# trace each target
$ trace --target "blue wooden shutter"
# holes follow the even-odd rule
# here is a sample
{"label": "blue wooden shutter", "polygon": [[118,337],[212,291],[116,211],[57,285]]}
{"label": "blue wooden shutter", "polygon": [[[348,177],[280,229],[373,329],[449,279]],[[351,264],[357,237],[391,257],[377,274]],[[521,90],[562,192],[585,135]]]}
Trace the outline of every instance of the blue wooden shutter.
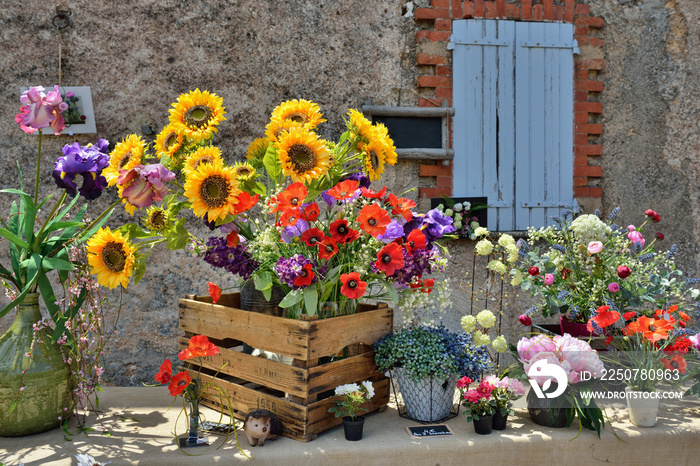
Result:
{"label": "blue wooden shutter", "polygon": [[503,21],[497,20],[458,20],[453,22],[454,70],[453,92],[455,112],[453,123],[454,165],[454,195],[472,197],[487,196],[489,205],[489,228],[498,231],[523,230],[530,226],[540,227],[551,223],[550,216],[560,214],[560,204],[573,204],[573,26],[569,24]]}

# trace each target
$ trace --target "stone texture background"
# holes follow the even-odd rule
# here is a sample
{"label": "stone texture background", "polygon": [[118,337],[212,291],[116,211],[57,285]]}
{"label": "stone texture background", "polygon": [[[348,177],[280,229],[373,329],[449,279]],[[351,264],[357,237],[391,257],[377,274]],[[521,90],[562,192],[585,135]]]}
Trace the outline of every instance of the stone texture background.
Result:
{"label": "stone texture background", "polygon": [[[37,138],[24,135],[14,122],[20,86],[51,85],[58,82],[58,44],[62,41],[62,85],[91,85],[98,135],[44,137],[42,194],[56,191],[49,174],[62,146],[75,140],[85,144],[101,136],[115,143],[130,133],[157,133],[167,120],[169,106],[179,94],[198,87],[222,95],[228,114],[215,140],[229,163],[241,159],[249,142],[262,133],[270,112],[280,101],[303,97],[319,103],[328,121],[320,132],[323,137],[336,139],[342,129],[341,115],[349,108],[357,108],[370,98],[380,105],[415,105],[421,90],[415,88],[415,50],[430,46],[416,43],[417,24],[404,14],[413,7],[428,5],[428,0],[271,1],[237,0],[208,2],[188,0],[70,1],[72,26],[59,32],[53,27],[54,3],[32,0],[21,2],[0,1],[0,163],[2,188],[17,187],[16,161],[33,173]],[[622,206],[621,223],[640,223],[646,207],[656,209],[664,218],[657,228],[680,247],[680,264],[692,276],[698,272],[700,225],[698,213],[698,120],[700,84],[697,78],[700,61],[700,3],[694,0],[590,0],[591,14],[605,18],[605,91],[601,96],[604,104],[603,211]],[[184,293],[205,293],[208,280],[231,285],[230,280],[182,252],[173,253],[162,248],[154,250],[144,280],[121,293],[114,292],[107,317],[109,323],[119,315],[119,323],[106,351],[108,380],[119,385],[135,385],[152,378],[162,360],[175,354],[177,342],[177,299]],[[461,239],[451,244],[454,261],[447,275],[455,290],[450,322],[453,327],[468,308],[469,298],[459,285],[470,280],[474,243]],[[386,184],[396,192],[421,185],[416,161],[400,161],[385,177]],[[526,297],[510,291],[505,320],[512,321],[528,303]],[[116,199],[116,193],[108,192],[96,204],[95,213]],[[115,226],[129,216],[118,210],[110,222]],[[511,323],[503,330],[512,337],[521,330]],[[0,212],[7,212],[10,198],[0,197]],[[0,332],[10,326],[11,314],[0,320]],[[0,243],[0,260],[7,261],[7,247]]]}

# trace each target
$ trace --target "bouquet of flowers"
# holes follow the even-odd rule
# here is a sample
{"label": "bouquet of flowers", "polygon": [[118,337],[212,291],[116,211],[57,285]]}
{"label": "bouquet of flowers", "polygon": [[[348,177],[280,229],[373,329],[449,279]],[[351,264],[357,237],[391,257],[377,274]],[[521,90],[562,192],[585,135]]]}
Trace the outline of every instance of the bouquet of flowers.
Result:
{"label": "bouquet of flowers", "polygon": [[578,415],[580,427],[596,431],[599,437],[605,420],[601,410],[590,396],[582,395],[584,391],[589,391],[591,383],[603,375],[604,367],[597,353],[587,342],[572,337],[568,335],[550,337],[541,333],[530,338],[523,337],[517,344],[517,356],[532,387],[528,399],[534,395],[542,399],[548,394],[558,396],[546,397],[552,400],[557,409],[564,409],[566,413],[566,425],[570,426],[575,416]]}
{"label": "bouquet of flowers", "polygon": [[354,421],[357,414],[360,410],[367,411],[361,405],[372,398],[375,392],[371,381],[364,381],[358,385],[357,383],[347,384],[336,387],[334,395],[343,397],[336,402],[336,406],[329,408],[329,412],[334,413],[336,417],[349,417]]}
{"label": "bouquet of flowers", "polygon": [[658,307],[666,307],[675,304],[687,309],[689,301],[696,301],[700,295],[700,290],[691,287],[697,280],[683,278],[683,273],[676,268],[673,257],[677,249],[674,244],[665,254],[657,252],[654,245],[664,237],[659,232],[652,241],[646,241],[643,235],[644,228],[649,222],[658,223],[661,219],[660,215],[650,209],[645,212],[646,220],[639,226],[630,225],[625,228],[612,224],[620,210],[616,207],[604,222],[598,214],[572,216],[569,210],[560,218],[555,218],[559,226],[528,230],[529,242],[520,240],[518,244],[521,260],[511,272],[512,284],[543,298],[540,306],[531,308],[520,320],[526,323],[531,321],[530,316],[539,310],[546,316],[562,313],[572,322],[586,323],[598,307],[606,305],[619,309],[634,310],[648,314]]}
{"label": "bouquet of flowers", "polygon": [[488,207],[484,204],[473,204],[467,201],[457,202],[453,199],[444,197],[444,203],[439,204],[436,208],[448,217],[452,218],[455,229],[455,235],[459,238],[469,238],[474,239],[474,233],[476,229],[480,227],[479,218],[473,214],[478,210]]}

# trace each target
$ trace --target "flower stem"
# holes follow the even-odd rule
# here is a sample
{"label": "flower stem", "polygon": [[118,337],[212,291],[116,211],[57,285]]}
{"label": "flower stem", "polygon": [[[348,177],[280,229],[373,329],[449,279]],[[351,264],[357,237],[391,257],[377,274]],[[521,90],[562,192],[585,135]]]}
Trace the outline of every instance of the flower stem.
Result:
{"label": "flower stem", "polygon": [[36,171],[35,184],[34,201],[35,206],[38,201],[39,182],[40,178],[40,165],[41,155],[42,133],[42,129],[39,129],[38,138],[38,147],[37,154]]}

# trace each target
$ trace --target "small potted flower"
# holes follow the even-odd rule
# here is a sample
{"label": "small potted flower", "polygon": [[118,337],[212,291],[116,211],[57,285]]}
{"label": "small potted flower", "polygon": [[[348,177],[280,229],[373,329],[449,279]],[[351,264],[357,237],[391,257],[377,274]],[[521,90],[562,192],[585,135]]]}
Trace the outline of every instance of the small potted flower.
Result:
{"label": "small potted flower", "polygon": [[375,392],[371,381],[364,381],[359,384],[355,383],[347,384],[336,387],[334,395],[342,397],[336,402],[336,406],[330,407],[329,412],[334,413],[336,417],[343,417],[343,423],[345,436],[346,440],[353,441],[357,441],[362,439],[364,421],[365,417],[356,415],[360,410],[367,411],[362,405],[373,397]]}
{"label": "small potted flower", "polygon": [[492,392],[496,387],[487,379],[483,379],[476,388],[469,389],[469,386],[474,382],[470,377],[464,376],[457,383],[461,393],[462,405],[465,409],[463,413],[467,418],[467,422],[473,423],[475,432],[482,435],[490,434],[492,430],[493,416],[495,412],[495,402],[492,398]]}
{"label": "small potted flower", "polygon": [[485,380],[494,387],[491,393],[491,399],[493,402],[495,410],[493,417],[493,422],[492,426],[494,430],[505,430],[508,416],[514,414],[512,407],[512,401],[518,398],[526,393],[525,386],[520,380],[506,376],[500,378],[495,375],[487,376]]}

